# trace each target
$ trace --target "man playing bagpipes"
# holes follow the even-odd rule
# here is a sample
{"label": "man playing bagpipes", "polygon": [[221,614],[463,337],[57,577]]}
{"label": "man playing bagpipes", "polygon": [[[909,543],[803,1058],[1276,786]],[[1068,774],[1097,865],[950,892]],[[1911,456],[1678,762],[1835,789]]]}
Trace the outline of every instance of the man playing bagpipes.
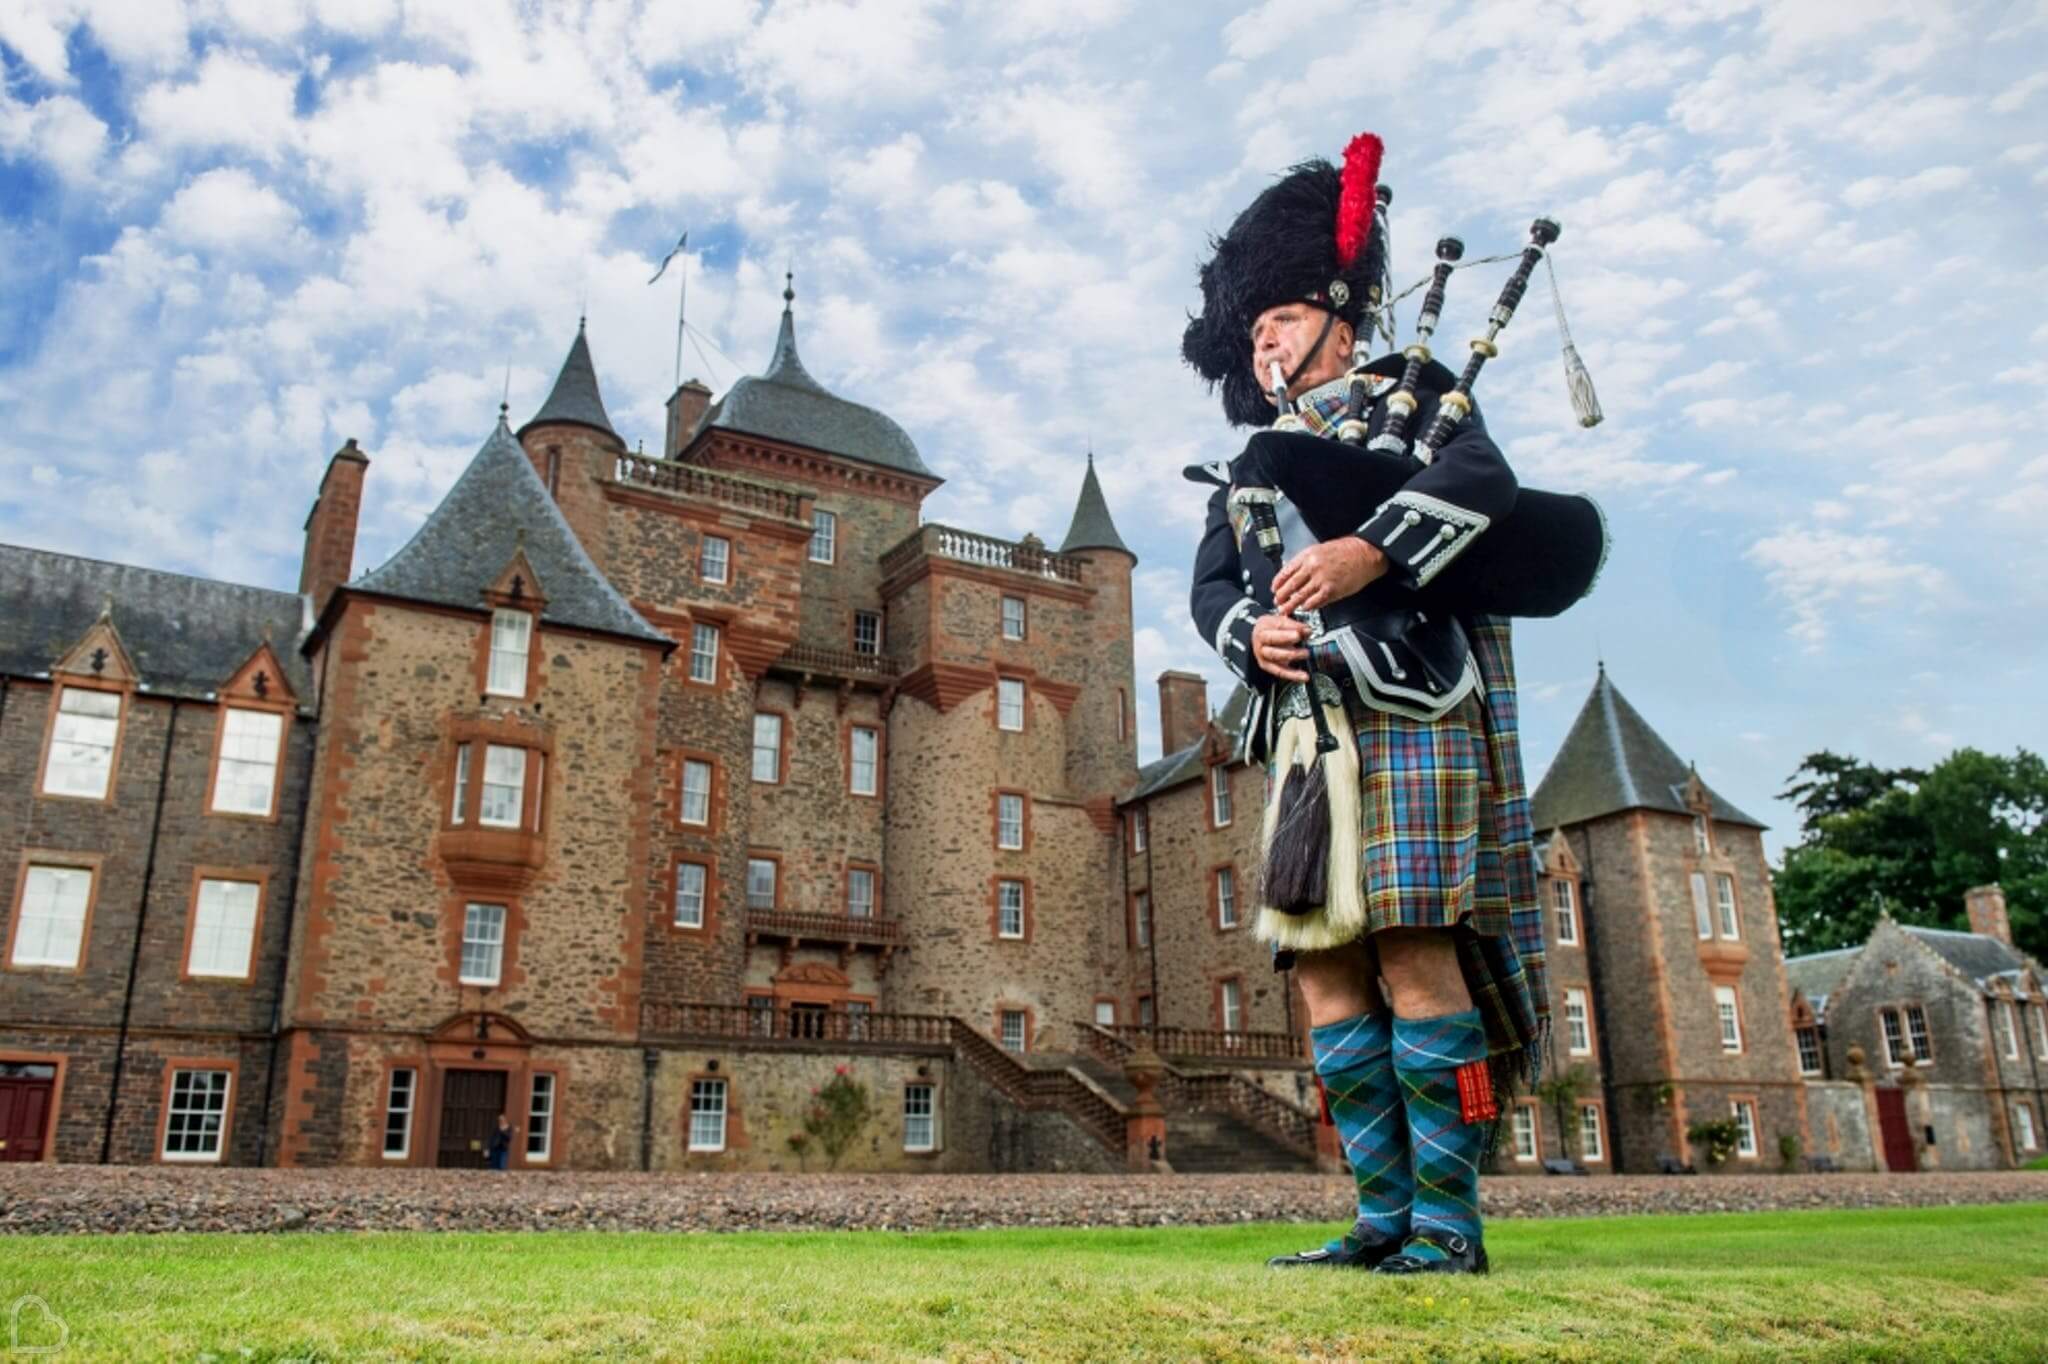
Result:
{"label": "man playing bagpipes", "polygon": [[1347,1266],[1387,1273],[1486,1272],[1477,1176],[1518,1080],[1534,1082],[1548,1017],[1541,928],[1507,614],[1552,615],[1588,590],[1604,553],[1604,527],[1589,501],[1521,489],[1471,402],[1470,389],[1557,227],[1540,219],[1462,378],[1430,359],[1427,344],[1462,244],[1447,237],[1408,351],[1354,367],[1358,337],[1389,309],[1379,139],[1363,134],[1347,148],[1343,170],[1317,159],[1293,168],[1238,216],[1200,273],[1204,310],[1186,328],[1183,357],[1221,392],[1227,418],[1257,431],[1236,461],[1190,467],[1189,478],[1214,485],[1190,598],[1195,625],[1254,693],[1245,731],[1247,757],[1266,762],[1265,864],[1254,931],[1297,978],[1308,1009],[1315,1073],[1357,1184],[1356,1223],[1327,1246],[1271,1260],[1274,1266]]}

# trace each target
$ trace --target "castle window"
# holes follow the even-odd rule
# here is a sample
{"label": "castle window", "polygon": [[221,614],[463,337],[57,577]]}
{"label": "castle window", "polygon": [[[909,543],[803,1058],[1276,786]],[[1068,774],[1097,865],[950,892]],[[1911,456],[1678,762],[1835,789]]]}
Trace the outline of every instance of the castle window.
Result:
{"label": "castle window", "polygon": [[1025,682],[1015,678],[998,678],[998,728],[1007,731],[1022,731],[1025,723]]}
{"label": "castle window", "polygon": [[1001,635],[1004,640],[1021,641],[1025,639],[1027,629],[1026,598],[1006,595],[1000,599],[1000,619]]}
{"label": "castle window", "polygon": [[997,799],[997,848],[1004,850],[1021,850],[1025,843],[1024,829],[1025,823],[1025,796],[1015,793],[999,793]]}
{"label": "castle window", "polygon": [[2038,1058],[2048,1059],[2048,1002],[2034,1005],[2032,1010],[2035,1026],[2035,1053]]}
{"label": "castle window", "polygon": [[479,817],[479,823],[487,827],[516,828],[521,826],[527,755],[527,749],[490,743],[486,748]]}
{"label": "castle window", "polygon": [[846,913],[853,918],[872,918],[875,911],[875,872],[870,868],[850,868],[848,872]]}
{"label": "castle window", "polygon": [[680,821],[685,824],[704,825],[709,824],[713,768],[709,760],[687,759],[683,762],[682,775]]}
{"label": "castle window", "polygon": [[1096,1000],[1094,1008],[1095,1025],[1103,1027],[1114,1027],[1116,1023],[1116,1007],[1115,1000]]}
{"label": "castle window", "polygon": [[1579,1108],[1581,1147],[1583,1157],[1588,1163],[1604,1161],[1604,1141],[1599,1106],[1590,1104],[1581,1104]]}
{"label": "castle window", "polygon": [[1739,924],[1733,878],[1728,873],[1716,873],[1716,899],[1719,917],[1721,936],[1731,940],[1740,939]]}
{"label": "castle window", "polygon": [[552,1131],[555,1100],[555,1076],[548,1072],[535,1072],[532,1077],[525,1150],[527,1163],[546,1164],[551,1158]]}
{"label": "castle window", "polygon": [[385,1159],[402,1160],[408,1158],[415,1103],[417,1071],[409,1067],[398,1067],[392,1071],[388,1093],[382,1152]]}
{"label": "castle window", "polygon": [[1152,929],[1149,891],[1140,891],[1135,893],[1133,901],[1134,944],[1141,949],[1150,946]]}
{"label": "castle window", "polygon": [[1592,1050],[1587,999],[1584,990],[1569,988],[1564,991],[1564,1010],[1567,1027],[1568,1053],[1575,1056],[1589,1056]]}
{"label": "castle window", "polygon": [[107,797],[123,701],[119,694],[74,687],[62,687],[41,789],[44,794],[101,800]]}
{"label": "castle window", "polygon": [[999,880],[998,885],[998,934],[1003,939],[1022,939],[1025,935],[1024,883],[1016,880]]}
{"label": "castle window", "polygon": [[1907,1058],[1899,1014],[1896,1009],[1887,1008],[1880,1011],[1880,1018],[1886,1049],[1888,1064],[1893,1067],[1899,1067],[1905,1064]]}
{"label": "castle window", "polygon": [[783,720],[780,715],[769,713],[756,713],[754,717],[751,776],[755,782],[773,784],[780,783]]}
{"label": "castle window", "polygon": [[882,643],[882,616],[877,612],[861,610],[853,613],[853,646],[856,653],[873,656],[880,654]]}
{"label": "castle window", "polygon": [[1136,1000],[1136,1018],[1139,1026],[1148,1028],[1154,1026],[1156,1021],[1156,1010],[1153,996],[1147,994],[1138,996]]}
{"label": "castle window", "polygon": [[1557,941],[1562,945],[1577,945],[1579,938],[1574,882],[1565,878],[1556,878],[1551,881]]}
{"label": "castle window", "polygon": [[691,1152],[716,1152],[724,1150],[726,1144],[727,1082],[722,1079],[701,1078],[692,1080],[688,1148]]}
{"label": "castle window", "polygon": [[456,760],[450,821],[454,826],[465,823],[470,769],[471,744],[463,743],[456,746]]}
{"label": "castle window", "polygon": [[904,1095],[904,1150],[914,1152],[928,1152],[935,1149],[935,1122],[934,1085],[923,1083],[906,1084]]}
{"label": "castle window", "polygon": [[94,874],[90,868],[31,864],[27,867],[16,914],[10,965],[77,968],[81,963],[82,945],[91,902]]}
{"label": "castle window", "polygon": [[1515,1106],[1512,1119],[1513,1155],[1518,1163],[1533,1164],[1539,1159],[1540,1151],[1538,1140],[1536,1112],[1534,1106],[1526,1103]]}
{"label": "castle window", "polygon": [[1128,726],[1127,711],[1128,703],[1126,690],[1120,687],[1116,690],[1116,737],[1120,743],[1128,738]]}
{"label": "castle window", "polygon": [[2004,1056],[2008,1059],[2017,1059],[2019,1055],[2018,1034],[2014,1004],[2009,1000],[2000,1000],[1998,1012],[1999,1033]]}
{"label": "castle window", "polygon": [[1214,875],[1218,928],[1226,930],[1235,928],[1239,923],[1235,890],[1234,868],[1220,867],[1215,870]]}
{"label": "castle window", "polygon": [[229,707],[222,712],[219,752],[210,808],[211,812],[269,817],[273,812],[284,720],[278,713]]}
{"label": "castle window", "polygon": [[1213,825],[1218,828],[1227,827],[1232,823],[1233,815],[1232,797],[1229,782],[1229,770],[1227,764],[1218,763],[1210,767],[1211,811]]}
{"label": "castle window", "polygon": [[1802,1074],[1816,1075],[1822,1072],[1822,1057],[1817,1027],[1808,1026],[1796,1029],[1795,1035]]}
{"label": "castle window", "polygon": [[708,879],[708,868],[704,863],[689,861],[677,861],[675,868],[674,926],[683,929],[700,929],[704,927]]}
{"label": "castle window", "polygon": [[1755,1159],[1758,1154],[1755,1107],[1752,1101],[1744,1099],[1732,1100],[1732,1113],[1737,1125],[1738,1135],[1736,1151],[1741,1158]]}
{"label": "castle window", "polygon": [[833,564],[836,554],[836,513],[817,508],[813,517],[813,533],[809,546],[809,559],[814,563]]}
{"label": "castle window", "polygon": [[174,1069],[166,1114],[162,1158],[167,1161],[218,1162],[221,1157],[233,1075],[225,1069]]}
{"label": "castle window", "polygon": [[186,967],[186,975],[244,980],[250,978],[255,932],[258,918],[261,888],[256,882],[206,879],[200,880]]}
{"label": "castle window", "polygon": [[1731,1054],[1738,1054],[1743,1050],[1738,1003],[1735,990],[1727,986],[1716,986],[1714,993],[1719,1020],[1721,1041],[1724,1051]]}
{"label": "castle window", "polygon": [[1234,977],[1219,982],[1219,1013],[1222,1032],[1228,1033],[1240,1033],[1243,1029],[1242,990],[1241,981]]}
{"label": "castle window", "polygon": [[1695,915],[1697,936],[1704,941],[1713,938],[1712,918],[1709,904],[1706,877],[1703,872],[1693,871],[1689,877],[1691,893]]}
{"label": "castle window", "polygon": [[460,983],[467,986],[494,987],[500,983],[505,929],[506,909],[503,905],[470,903],[466,908],[459,974]]}
{"label": "castle window", "polygon": [[1693,817],[1694,834],[1697,854],[1707,856],[1711,850],[1711,843],[1709,823],[1705,815],[1696,813]]}
{"label": "castle window", "polygon": [[2012,1107],[2017,1143],[2021,1150],[2030,1151],[2037,1149],[2038,1141],[2031,1106],[2024,1101],[2016,1101]]}
{"label": "castle window", "polygon": [[1917,1004],[1906,1005],[1904,1012],[1908,1035],[1916,1062],[1927,1063],[1932,1061],[1931,1037],[1927,1019],[1923,1008]]}
{"label": "castle window", "polygon": [[748,909],[770,911],[776,908],[777,900],[778,863],[773,858],[749,858],[747,866],[746,896]]}
{"label": "castle window", "polygon": [[699,567],[700,577],[705,583],[724,584],[729,581],[730,563],[730,541],[723,537],[706,535],[700,543]]}
{"label": "castle window", "polygon": [[1140,806],[1131,812],[1132,852],[1143,853],[1148,849],[1148,824],[1146,807]]}
{"label": "castle window", "polygon": [[1028,1044],[1028,1022],[1025,1012],[1018,1010],[1002,1010],[1000,1016],[1000,1040],[1004,1049],[1019,1053],[1025,1051]]}
{"label": "castle window", "polygon": [[847,1040],[856,1041],[869,1040],[869,1020],[872,1013],[872,1006],[869,1002],[858,1000],[848,1000],[845,1006],[846,1024],[845,1033]]}
{"label": "castle window", "polygon": [[689,680],[696,683],[713,684],[717,683],[720,630],[716,625],[699,622],[693,624],[689,664]]}
{"label": "castle window", "polygon": [[864,726],[854,726],[850,733],[850,790],[853,795],[874,796],[878,789],[879,748],[879,730]]}
{"label": "castle window", "polygon": [[524,697],[526,692],[531,633],[533,616],[524,610],[498,609],[493,612],[487,692],[498,696]]}

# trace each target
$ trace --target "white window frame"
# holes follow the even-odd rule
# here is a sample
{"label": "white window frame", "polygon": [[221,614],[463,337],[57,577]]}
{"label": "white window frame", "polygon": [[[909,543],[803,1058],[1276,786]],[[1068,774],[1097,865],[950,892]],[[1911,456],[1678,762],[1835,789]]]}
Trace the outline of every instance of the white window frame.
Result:
{"label": "white window frame", "polygon": [[1880,1028],[1886,1049],[1888,1066],[1900,1069],[1910,1058],[1909,1044],[1906,1039],[1905,1030],[1901,1010],[1888,1007],[1879,1010]]}
{"label": "white window frame", "polygon": [[[1824,1067],[1823,1053],[1817,1025],[1807,1025],[1794,1028],[1795,1051],[1802,1075],[1818,1075],[1823,1073]],[[1813,1063],[1810,1067],[1807,1063],[1807,1049],[1804,1041],[1811,1038]]]}
{"label": "white window frame", "polygon": [[[261,914],[262,885],[258,882],[218,878],[201,878],[192,912],[193,920],[184,974],[194,977],[242,980],[251,977],[256,928]],[[223,957],[233,957],[233,940],[239,936],[239,961],[223,967]]]}
{"label": "white window frame", "polygon": [[1141,1027],[1155,1027],[1157,1015],[1156,1001],[1154,995],[1146,994],[1137,997],[1137,1024]]}
{"label": "white window frame", "polygon": [[[166,1112],[160,1156],[165,1162],[188,1163],[219,1163],[224,1159],[226,1130],[232,1115],[234,1071],[209,1067],[178,1067],[173,1070],[171,1084],[166,1100]],[[188,1076],[211,1076],[220,1078],[219,1087],[209,1084],[199,1107],[181,1106],[181,1099],[189,1101],[196,1096],[189,1090],[181,1095],[179,1080]],[[174,1136],[211,1140],[211,1149],[171,1149]],[[199,1123],[197,1132],[178,1133],[181,1117]],[[219,1100],[217,1105],[211,1102],[217,1093]],[[207,1123],[208,1118],[214,1119],[209,1130]]]}
{"label": "white window frame", "polygon": [[[381,1154],[384,1160],[402,1161],[408,1159],[417,1103],[418,1075],[414,1067],[395,1067],[391,1072],[387,1095]],[[397,1123],[400,1144],[395,1151],[391,1145],[394,1119]],[[401,1093],[400,1076],[405,1078]]]}
{"label": "white window frame", "polygon": [[1004,595],[1000,598],[999,613],[999,632],[1002,639],[1012,641],[1025,641],[1028,635],[1028,608],[1026,598],[1012,595]]}
{"label": "white window frame", "polygon": [[470,777],[471,743],[465,742],[456,745],[456,760],[450,821],[452,825],[460,826],[466,822],[466,798]]}
{"label": "white window frame", "polygon": [[531,1165],[545,1165],[551,1161],[553,1124],[557,1084],[555,1073],[547,1071],[536,1071],[532,1073],[525,1141],[525,1162]]}
{"label": "white window frame", "polygon": [[1690,890],[1693,902],[1697,935],[1703,941],[1712,939],[1714,935],[1706,874],[1702,871],[1694,870],[1689,877]]}
{"label": "white window frame", "polygon": [[1932,1064],[1934,1058],[1931,1043],[1931,1033],[1924,1007],[1917,1003],[1909,1003],[1900,1010],[1904,1024],[1908,1055],[1915,1065]]}
{"label": "white window frame", "polygon": [[1243,1033],[1243,1015],[1242,982],[1234,977],[1219,982],[1219,1010],[1223,1032],[1227,1034]]}
{"label": "white window frame", "polygon": [[[96,873],[93,868],[53,863],[30,863],[25,871],[10,963],[13,967],[49,967],[74,970],[82,967],[85,936],[92,907]],[[66,926],[72,948],[67,958],[54,954],[57,927]],[[32,954],[32,925],[40,925],[40,942]],[[67,902],[76,894],[76,916],[58,898],[61,892]]]}
{"label": "white window frame", "polygon": [[[1003,1009],[999,1011],[999,1044],[1006,1050],[1016,1054],[1025,1053],[1029,1044],[1029,1022],[1027,1013],[1022,1010]],[[1011,1025],[1014,1019],[1016,1044],[1011,1044]]]}
{"label": "white window frame", "polygon": [[[208,813],[246,815],[266,818],[274,814],[285,717],[277,712],[229,706],[223,710],[219,752]],[[251,728],[264,732],[246,733]]]}
{"label": "white window frame", "polygon": [[2015,1004],[2009,999],[2000,999],[2001,1038],[2003,1045],[2003,1055],[2005,1059],[2019,1059],[2019,1027]]}
{"label": "white window frame", "polygon": [[1001,850],[1023,850],[1025,843],[1025,797],[1018,793],[999,792],[997,796],[997,847]]}
{"label": "white window frame", "polygon": [[1579,941],[1575,883],[1567,878],[1559,877],[1552,880],[1552,905],[1556,939],[1560,945],[1577,945]]}
{"label": "white window frame", "polygon": [[1147,850],[1149,835],[1149,830],[1146,807],[1140,804],[1132,811],[1132,849],[1134,853],[1141,853]]}
{"label": "white window frame", "polygon": [[[874,917],[876,906],[876,872],[870,867],[849,867],[847,871],[847,890],[846,913],[848,917],[870,919]],[[862,886],[866,888],[864,894],[856,893],[856,888]]]}
{"label": "white window frame", "polygon": [[1731,1114],[1736,1123],[1738,1131],[1736,1154],[1742,1159],[1757,1159],[1759,1154],[1757,1119],[1754,1102],[1746,1099],[1731,1100]]}
{"label": "white window frame", "polygon": [[[849,742],[849,788],[851,795],[872,796],[878,794],[880,761],[880,731],[872,726],[856,725],[851,727]],[[864,758],[862,752],[864,740],[867,751]]]}
{"label": "white window frame", "polygon": [[1218,928],[1224,930],[1233,929],[1239,925],[1236,902],[1234,867],[1219,867],[1212,872],[1215,879]]}
{"label": "white window frame", "polygon": [[1588,1162],[1605,1162],[1604,1136],[1600,1105],[1581,1103],[1578,1111],[1582,1158]]}
{"label": "white window frame", "polygon": [[[998,937],[1007,940],[1022,940],[1025,936],[1026,915],[1024,881],[1015,879],[999,879],[997,883]],[[1014,931],[1012,926],[1014,915]]]}
{"label": "white window frame", "polygon": [[2036,1002],[2030,1009],[2035,1022],[2035,1054],[2037,1058],[2048,1060],[2048,1003]]}
{"label": "white window frame", "polygon": [[[120,693],[85,687],[60,686],[50,740],[38,789],[42,795],[105,801],[110,793],[115,755],[125,712],[125,699]],[[94,713],[109,700],[113,707],[112,716]],[[96,774],[96,788],[90,778]]]}
{"label": "white window frame", "polygon": [[1534,1164],[1540,1161],[1540,1135],[1535,1107],[1529,1104],[1516,1104],[1511,1119],[1512,1154],[1515,1162],[1521,1164]]}
{"label": "white window frame", "polygon": [[1718,871],[1715,875],[1715,899],[1720,933],[1726,940],[1740,940],[1739,917],[1733,875]]}
{"label": "white window frame", "polygon": [[[675,880],[672,910],[674,927],[685,929],[701,929],[705,927],[709,879],[709,869],[704,863],[680,858],[675,865]],[[686,906],[694,910],[694,917],[685,917]]]}
{"label": "white window frame", "polygon": [[[772,912],[775,908],[779,891],[779,864],[775,859],[748,857],[745,890],[746,907],[757,912]],[[768,897],[766,904],[757,903],[755,892],[756,870],[766,868]]]}
{"label": "white window frame", "polygon": [[[479,824],[484,827],[517,829],[523,826],[525,781],[528,750],[516,745],[486,744],[481,796],[479,804]],[[493,817],[493,791],[513,793],[511,818]]]}
{"label": "white window frame", "polygon": [[1744,1051],[1739,1001],[1735,989],[1730,986],[1715,986],[1714,994],[1723,1054],[1738,1055]]}
{"label": "white window frame", "polygon": [[[713,764],[709,760],[685,757],[682,765],[679,804],[679,823],[706,828],[710,822],[712,793],[715,782],[715,772]],[[701,774],[701,783],[692,782],[693,774]],[[692,813],[693,805],[697,807],[696,814]]]}
{"label": "white window frame", "polygon": [[[487,902],[470,902],[465,905],[465,914],[458,972],[459,983],[464,986],[496,988],[502,980],[504,946],[508,913],[506,906]],[[472,969],[473,957],[487,963],[489,974],[485,975],[482,969]]]}
{"label": "white window frame", "polygon": [[1234,805],[1229,783],[1229,763],[1216,763],[1209,767],[1210,779],[1211,816],[1214,826],[1218,828],[1230,827],[1234,818]]}
{"label": "white window frame", "polygon": [[1116,1023],[1116,1002],[1112,1000],[1096,1000],[1094,1007],[1094,1017],[1096,1025],[1102,1027],[1114,1027]]}
{"label": "white window frame", "polygon": [[731,542],[727,537],[707,535],[700,541],[699,570],[701,581],[711,584],[727,584],[730,580]]}
{"label": "white window frame", "polygon": [[707,685],[716,685],[718,678],[718,667],[721,642],[721,631],[717,625],[706,622],[693,622],[688,674],[690,682]]}
{"label": "white window frame", "polygon": [[833,511],[814,508],[812,537],[806,555],[811,563],[832,564],[836,559],[836,539],[837,517]]}
{"label": "white window frame", "polygon": [[1134,892],[1133,910],[1135,945],[1140,948],[1148,948],[1151,942],[1152,928],[1149,889]]}
{"label": "white window frame", "polygon": [[2035,1116],[2030,1105],[2021,1100],[2013,1100],[2012,1110],[2018,1132],[2019,1140],[2017,1144],[2021,1150],[2030,1152],[2038,1149],[2039,1137],[2035,1123]]}
{"label": "white window frame", "polygon": [[903,1117],[904,1121],[904,1151],[919,1153],[937,1150],[937,1129],[936,1086],[928,1082],[913,1082],[905,1085]]}
{"label": "white window frame", "polygon": [[527,681],[534,620],[532,612],[498,607],[492,614],[486,691],[489,695],[524,698],[527,690]]}
{"label": "white window frame", "polygon": [[[754,715],[752,752],[750,769],[753,782],[764,784],[780,784],[782,775],[782,746],[784,739],[784,717],[777,713],[756,711]],[[768,775],[763,775],[763,757],[768,759]],[[764,729],[769,738],[764,745]]]}
{"label": "white window frame", "polygon": [[722,1078],[700,1077],[691,1081],[689,1124],[686,1149],[691,1152],[723,1152],[726,1148],[728,1108],[728,1081]]}
{"label": "white window frame", "polygon": [[1026,686],[1023,680],[1009,677],[999,677],[997,683],[997,728],[1009,732],[1022,732],[1025,726]]}
{"label": "white window frame", "polygon": [[[853,612],[853,651],[864,656],[880,656],[883,651],[884,628],[883,615],[879,612],[863,609]],[[862,639],[862,624],[872,621],[872,640],[864,647]]]}
{"label": "white window frame", "polygon": [[1592,1052],[1590,1014],[1586,992],[1577,988],[1567,988],[1564,992],[1564,1011],[1569,1056],[1590,1056]]}
{"label": "white window frame", "polygon": [[1711,853],[1711,838],[1709,821],[1704,814],[1694,813],[1693,822],[1696,851],[1701,857]]}

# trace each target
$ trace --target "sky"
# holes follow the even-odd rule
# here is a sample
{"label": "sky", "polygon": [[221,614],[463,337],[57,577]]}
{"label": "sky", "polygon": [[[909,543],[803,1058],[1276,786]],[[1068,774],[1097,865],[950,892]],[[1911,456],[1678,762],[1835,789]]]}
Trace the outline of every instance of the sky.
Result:
{"label": "sky", "polygon": [[[1597,591],[1561,618],[1517,626],[1526,759],[1534,784],[1593,685],[1597,663],[1710,784],[1787,839],[1797,815],[1776,796],[1804,754],[1827,747],[1885,764],[1927,765],[1957,746],[2048,748],[2041,692],[2048,622],[2048,4],[1695,0],[1442,4],[1269,0],[1251,7],[1119,0],[719,0],[514,4],[485,0],[8,0],[0,32],[0,541],[277,587],[295,587],[303,523],[330,453],[351,436],[371,455],[357,571],[400,546],[489,433],[505,396],[516,426],[542,399],[583,314],[614,426],[657,450],[676,365],[677,276],[646,282],[681,230],[689,229],[686,376],[723,389],[767,364],[791,267],[801,354],[820,381],[899,420],[944,482],[925,518],[1001,536],[1063,536],[1090,449],[1136,569],[1135,641],[1145,757],[1159,748],[1152,678],[1169,667],[1204,671],[1220,706],[1228,677],[1186,619],[1186,583],[1206,497],[1178,471],[1243,447],[1177,351],[1206,240],[1286,167],[1372,129],[1385,139],[1396,283],[1426,275],[1437,236],[1459,234],[1473,257],[1517,249],[1537,213],[1559,219],[1558,291],[1608,417],[1588,432],[1570,417],[1551,292],[1541,272],[1477,393],[1523,484],[1597,496],[1615,544]],[[1455,361],[1499,290],[1504,264],[1454,278],[1437,349]]]}

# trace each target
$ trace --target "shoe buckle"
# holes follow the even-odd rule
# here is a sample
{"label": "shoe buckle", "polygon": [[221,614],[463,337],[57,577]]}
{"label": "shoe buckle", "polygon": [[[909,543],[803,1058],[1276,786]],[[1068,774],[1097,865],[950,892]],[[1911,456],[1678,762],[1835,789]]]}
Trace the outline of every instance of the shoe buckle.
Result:
{"label": "shoe buckle", "polygon": [[1464,1254],[1469,1248],[1469,1243],[1460,1235],[1454,1234],[1446,1240],[1445,1247],[1452,1254]]}

